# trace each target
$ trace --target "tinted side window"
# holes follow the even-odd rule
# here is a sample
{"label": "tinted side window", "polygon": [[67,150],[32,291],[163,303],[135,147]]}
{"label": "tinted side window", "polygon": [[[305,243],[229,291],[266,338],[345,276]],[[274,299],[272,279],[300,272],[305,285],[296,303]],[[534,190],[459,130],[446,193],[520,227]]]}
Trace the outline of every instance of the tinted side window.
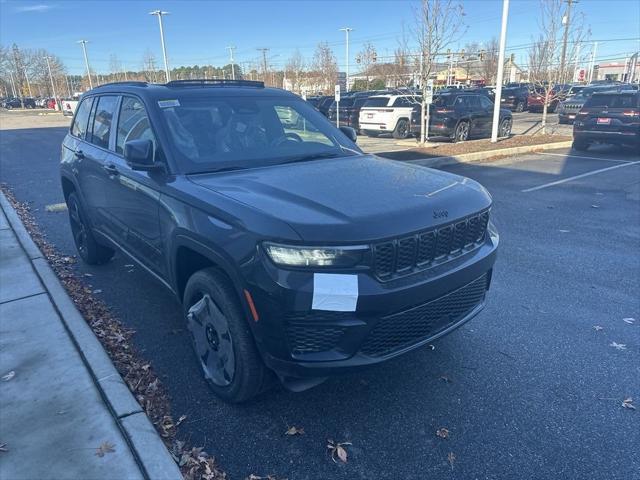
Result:
{"label": "tinted side window", "polygon": [[480,99],[481,107],[484,109],[488,109],[493,107],[493,103],[487,98],[485,97],[480,97]]}
{"label": "tinted side window", "polygon": [[144,105],[140,100],[132,97],[123,97],[120,109],[116,142],[116,152],[120,154],[124,153],[124,144],[129,141],[140,139],[147,139],[152,140],[155,145],[155,140]]}
{"label": "tinted side window", "polygon": [[467,106],[471,109],[476,110],[480,109],[480,103],[479,96],[467,96],[466,99]]}
{"label": "tinted side window", "polygon": [[78,107],[71,130],[72,135],[80,138],[84,138],[87,128],[88,119],[93,101],[93,98],[84,99]]}
{"label": "tinted side window", "polygon": [[97,106],[95,112],[95,117],[93,123],[93,127],[91,131],[91,137],[90,142],[105,149],[109,147],[109,137],[118,96],[103,96],[99,97]]}

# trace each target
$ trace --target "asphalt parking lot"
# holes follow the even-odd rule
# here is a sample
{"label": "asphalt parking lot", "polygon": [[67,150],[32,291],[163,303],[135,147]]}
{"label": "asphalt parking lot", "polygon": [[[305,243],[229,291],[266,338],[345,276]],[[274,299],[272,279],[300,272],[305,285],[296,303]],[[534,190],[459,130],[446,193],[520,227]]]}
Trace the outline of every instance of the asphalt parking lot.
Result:
{"label": "asphalt parking lot", "polygon": [[[136,330],[135,343],[160,374],[171,395],[174,416],[187,415],[179,433],[212,454],[233,479],[242,479],[252,473],[292,479],[413,479],[438,478],[467,479],[633,479],[640,470],[640,411],[621,407],[624,397],[640,398],[640,156],[635,152],[601,147],[577,156],[566,149],[503,159],[491,163],[450,165],[444,169],[478,180],[494,195],[493,216],[502,238],[487,308],[466,326],[425,348],[360,374],[334,378],[307,392],[293,394],[278,388],[243,406],[221,404],[210,394],[195,363],[178,304],[162,286],[120,254],[102,267],[77,266],[79,272],[94,275],[87,280],[124,323]],[[10,186],[19,200],[29,202],[47,238],[67,255],[75,255],[66,214],[47,212],[45,206],[63,202],[56,166],[65,127],[38,128],[37,122],[27,122],[22,128],[0,131],[0,180]],[[348,464],[334,464],[326,452],[327,439],[350,443]],[[290,437],[283,435],[288,426],[303,427],[305,435]],[[446,440],[435,435],[443,427],[450,432]]]}

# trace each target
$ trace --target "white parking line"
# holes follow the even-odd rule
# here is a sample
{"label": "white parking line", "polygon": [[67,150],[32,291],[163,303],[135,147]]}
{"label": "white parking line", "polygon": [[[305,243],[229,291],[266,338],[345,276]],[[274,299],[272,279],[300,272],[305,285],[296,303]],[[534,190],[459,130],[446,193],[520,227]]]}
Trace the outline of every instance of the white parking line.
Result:
{"label": "white parking line", "polygon": [[593,157],[584,156],[569,154],[564,154],[544,152],[536,152],[536,154],[543,155],[556,156],[576,158],[582,159],[599,160],[612,162],[623,163],[632,163],[632,161],[628,160],[611,159],[607,158]]}
{"label": "white parking line", "polygon": [[601,169],[570,177],[538,186],[522,190],[523,193],[534,191],[561,184],[569,182],[578,179],[619,168],[626,167],[631,165],[640,164],[640,161],[633,162],[629,162],[620,164],[614,166]]}

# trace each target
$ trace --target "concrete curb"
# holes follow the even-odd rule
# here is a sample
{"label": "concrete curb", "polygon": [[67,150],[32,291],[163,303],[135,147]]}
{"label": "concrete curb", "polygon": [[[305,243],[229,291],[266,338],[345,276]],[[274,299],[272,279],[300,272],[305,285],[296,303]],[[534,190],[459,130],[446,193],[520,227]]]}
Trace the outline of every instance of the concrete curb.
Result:
{"label": "concrete curb", "polygon": [[451,156],[447,156],[410,160],[405,160],[405,162],[428,167],[438,167],[460,163],[473,163],[491,159],[497,157],[508,156],[546,150],[571,147],[573,141],[558,142],[543,144],[524,146],[469,153]]}
{"label": "concrete curb", "polygon": [[0,204],[9,224],[31,261],[34,269],[48,293],[49,297],[62,320],[103,398],[129,445],[145,477],[151,479],[183,479],[181,472],[150,421],[117,371],[103,347],[64,289],[51,267],[31,238],[17,214],[2,192],[0,192]]}

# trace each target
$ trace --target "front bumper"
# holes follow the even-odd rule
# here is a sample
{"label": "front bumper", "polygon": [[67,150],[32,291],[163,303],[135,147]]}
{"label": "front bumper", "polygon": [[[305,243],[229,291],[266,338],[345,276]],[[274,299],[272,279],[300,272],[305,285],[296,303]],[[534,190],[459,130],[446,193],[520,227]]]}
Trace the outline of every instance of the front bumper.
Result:
{"label": "front bumper", "polygon": [[259,321],[253,323],[255,338],[266,365],[283,377],[325,377],[333,374],[347,372],[379,363],[419,347],[457,328],[478,314],[485,305],[485,294],[489,287],[499,239],[497,234],[488,232],[484,243],[477,249],[433,268],[391,281],[381,282],[365,271],[358,273],[358,295],[356,311],[346,312],[311,310],[315,275],[311,272],[280,269],[273,265],[263,254],[252,273],[254,281],[249,285],[259,316]]}

